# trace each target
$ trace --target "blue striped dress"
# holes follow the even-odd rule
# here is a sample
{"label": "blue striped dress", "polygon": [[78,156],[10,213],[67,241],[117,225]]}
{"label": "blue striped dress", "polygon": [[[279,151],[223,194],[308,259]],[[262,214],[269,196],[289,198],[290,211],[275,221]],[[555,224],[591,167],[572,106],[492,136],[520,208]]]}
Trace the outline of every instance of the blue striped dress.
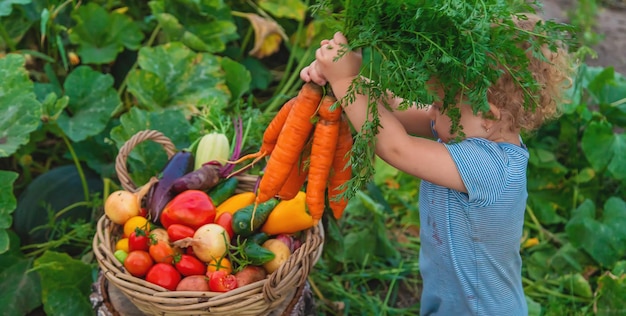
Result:
{"label": "blue striped dress", "polygon": [[504,315],[511,316],[528,314],[521,278],[521,258],[519,252],[527,196],[526,177],[528,153],[524,147],[506,143],[497,143],[480,138],[471,138],[446,145],[468,190],[468,194],[423,181],[421,183],[419,202],[421,228],[420,270],[423,280],[423,291],[421,299],[421,315],[459,316],[464,315]]}

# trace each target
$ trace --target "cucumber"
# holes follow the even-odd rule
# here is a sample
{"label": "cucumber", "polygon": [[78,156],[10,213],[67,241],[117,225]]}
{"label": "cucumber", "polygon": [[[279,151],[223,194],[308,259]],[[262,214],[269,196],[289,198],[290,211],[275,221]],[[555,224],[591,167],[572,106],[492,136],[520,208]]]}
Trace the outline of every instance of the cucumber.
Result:
{"label": "cucumber", "polygon": [[222,181],[209,191],[207,192],[211,198],[212,201],[215,206],[219,205],[234,194],[239,182],[237,178],[232,177]]}
{"label": "cucumber", "polygon": [[259,231],[269,216],[271,212],[278,203],[278,199],[274,198],[259,204],[251,204],[236,212],[233,216],[232,227],[235,234],[243,237],[247,237]]}

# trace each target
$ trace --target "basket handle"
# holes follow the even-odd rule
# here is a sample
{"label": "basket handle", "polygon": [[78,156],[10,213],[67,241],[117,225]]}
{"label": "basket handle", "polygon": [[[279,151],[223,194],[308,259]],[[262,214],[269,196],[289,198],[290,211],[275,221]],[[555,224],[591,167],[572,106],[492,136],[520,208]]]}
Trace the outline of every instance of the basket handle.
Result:
{"label": "basket handle", "polygon": [[163,146],[167,154],[169,160],[176,152],[175,146],[170,139],[160,132],[155,130],[143,130],[132,136],[120,149],[116,159],[115,169],[120,182],[123,188],[128,191],[134,191],[138,188],[128,174],[128,170],[126,165],[129,154],[136,145],[146,140],[151,140]]}

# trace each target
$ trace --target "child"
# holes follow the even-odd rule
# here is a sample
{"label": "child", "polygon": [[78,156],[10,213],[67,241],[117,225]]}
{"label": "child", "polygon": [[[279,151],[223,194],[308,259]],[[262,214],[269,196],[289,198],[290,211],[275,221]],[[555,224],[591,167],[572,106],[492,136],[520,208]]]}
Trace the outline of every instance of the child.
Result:
{"label": "child", "polygon": [[[467,315],[524,315],[528,313],[521,278],[521,258],[519,252],[527,196],[526,177],[528,153],[520,137],[521,130],[534,130],[545,120],[554,116],[571,71],[568,57],[564,49],[553,52],[546,48],[543,52],[549,62],[533,59],[529,66],[541,88],[537,97],[538,103],[534,110],[523,108],[524,93],[506,73],[488,91],[489,111],[475,114],[470,104],[462,102],[453,106],[460,110],[460,123],[463,133],[460,141],[457,133],[451,134],[451,120],[442,110],[441,102],[437,101],[427,108],[412,107],[403,111],[390,111],[379,103],[380,126],[376,139],[376,154],[395,168],[422,179],[419,197],[421,250],[420,255],[420,269],[423,280],[423,291],[421,299],[421,314],[450,316]],[[301,79],[322,85],[329,83],[338,101],[345,97],[353,80],[367,80],[359,76],[362,58],[359,52],[352,51],[337,59],[338,53],[348,41],[341,33],[336,33],[332,40],[323,40],[316,54],[316,60],[301,71]],[[368,97],[358,93],[352,103],[342,105],[345,113],[355,128],[360,130],[367,118]],[[536,15],[527,15],[527,20],[515,20],[518,27],[531,31],[539,19]],[[443,98],[441,90],[436,88],[436,81],[431,80],[439,98]],[[400,98],[390,100],[392,108],[400,103]],[[438,140],[430,140],[434,133]]]}

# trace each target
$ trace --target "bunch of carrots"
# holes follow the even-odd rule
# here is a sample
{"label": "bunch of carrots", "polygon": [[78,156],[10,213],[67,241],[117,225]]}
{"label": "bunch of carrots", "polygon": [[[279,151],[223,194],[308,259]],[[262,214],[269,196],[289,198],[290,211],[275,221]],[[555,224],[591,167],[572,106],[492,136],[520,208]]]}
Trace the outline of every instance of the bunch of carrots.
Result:
{"label": "bunch of carrots", "polygon": [[341,194],[347,189],[344,184],[351,178],[350,153],[353,141],[348,121],[342,114],[341,106],[333,106],[337,101],[334,96],[324,95],[321,87],[313,83],[305,83],[296,96],[286,102],[271,121],[264,133],[262,143],[259,151],[242,157],[232,163],[237,163],[254,158],[248,167],[263,158],[269,156],[264,174],[261,178],[255,202],[257,205],[275,197],[286,200],[294,198],[306,183],[306,203],[315,224],[322,218],[326,204],[326,195],[334,217],[339,220],[348,202]]}

